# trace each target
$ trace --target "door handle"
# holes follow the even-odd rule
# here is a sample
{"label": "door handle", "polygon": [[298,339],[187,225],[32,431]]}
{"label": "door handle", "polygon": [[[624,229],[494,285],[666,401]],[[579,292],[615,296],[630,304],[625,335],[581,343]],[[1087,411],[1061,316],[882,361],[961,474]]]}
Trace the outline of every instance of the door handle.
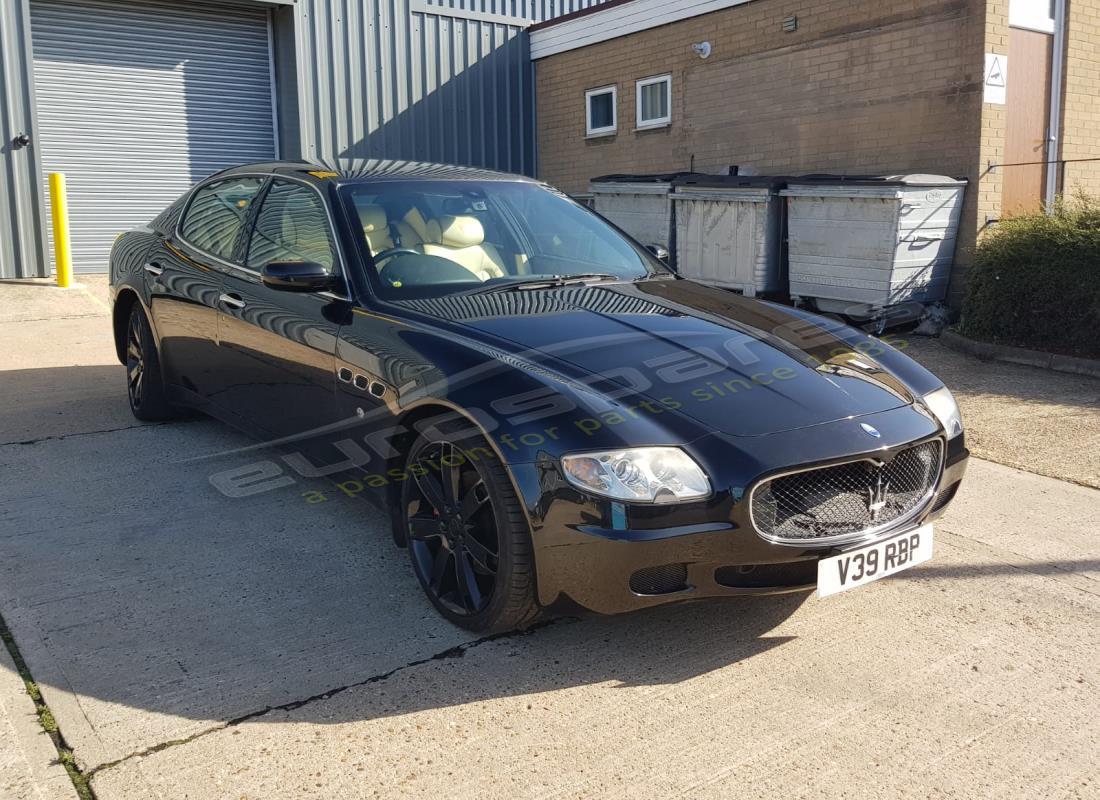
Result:
{"label": "door handle", "polygon": [[146,272],[154,277],[159,277],[163,274],[164,270],[160,265],[154,262],[149,262],[144,265],[144,269]]}
{"label": "door handle", "polygon": [[246,305],[244,300],[240,296],[233,294],[221,294],[219,297],[219,302],[228,307],[236,309],[243,309]]}

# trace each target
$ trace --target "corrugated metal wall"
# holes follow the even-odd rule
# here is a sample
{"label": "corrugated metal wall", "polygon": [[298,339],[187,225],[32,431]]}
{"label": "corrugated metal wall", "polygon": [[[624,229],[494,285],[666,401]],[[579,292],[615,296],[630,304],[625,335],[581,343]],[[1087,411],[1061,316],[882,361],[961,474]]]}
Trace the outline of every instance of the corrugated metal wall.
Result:
{"label": "corrugated metal wall", "polygon": [[31,91],[30,22],[27,7],[22,3],[0,0],[0,278],[20,278],[46,275],[42,207],[38,191],[41,181],[35,147],[15,148],[13,138],[22,132],[34,135],[34,107]]}
{"label": "corrugated metal wall", "polygon": [[299,88],[303,156],[316,158],[351,157],[433,161],[466,164],[532,174],[535,168],[534,94],[525,27],[532,22],[597,4],[605,0],[314,0],[297,5]]}
{"label": "corrugated metal wall", "polygon": [[424,0],[428,5],[457,10],[464,10],[523,18],[533,22],[540,22],[606,2],[606,0]]}
{"label": "corrugated metal wall", "polygon": [[387,158],[452,162],[530,172],[534,166],[531,127],[531,79],[522,19],[514,25],[417,11],[410,7],[411,0],[315,0],[298,5],[299,108],[301,113],[303,154],[308,158]]}

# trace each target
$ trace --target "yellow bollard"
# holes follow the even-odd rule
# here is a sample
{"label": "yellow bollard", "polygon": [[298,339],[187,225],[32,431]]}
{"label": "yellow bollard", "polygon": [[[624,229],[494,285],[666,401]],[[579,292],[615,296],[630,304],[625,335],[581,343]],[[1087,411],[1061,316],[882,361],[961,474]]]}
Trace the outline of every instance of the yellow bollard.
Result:
{"label": "yellow bollard", "polygon": [[57,285],[62,288],[69,288],[72,284],[72,263],[65,177],[63,173],[50,173],[48,178],[50,195]]}

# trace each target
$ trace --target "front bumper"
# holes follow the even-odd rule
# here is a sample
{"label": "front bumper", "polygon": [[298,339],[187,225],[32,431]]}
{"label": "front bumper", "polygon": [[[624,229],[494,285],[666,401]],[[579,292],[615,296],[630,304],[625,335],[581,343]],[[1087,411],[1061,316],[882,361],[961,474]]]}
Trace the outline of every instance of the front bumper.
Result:
{"label": "front bumper", "polygon": [[[593,611],[611,614],[674,602],[711,597],[777,594],[815,589],[818,560],[924,524],[941,516],[954,496],[965,472],[969,454],[961,435],[948,443],[944,469],[933,497],[922,511],[903,525],[880,531],[873,537],[836,546],[780,545],[763,539],[749,523],[744,498],[733,491],[720,493],[704,503],[645,508],[631,507],[624,526],[621,511],[609,515],[609,504],[570,490],[543,491],[540,502],[531,508],[539,601],[546,607],[573,603]],[[530,473],[529,480],[537,483],[540,477]],[[541,471],[544,485],[548,464]]]}

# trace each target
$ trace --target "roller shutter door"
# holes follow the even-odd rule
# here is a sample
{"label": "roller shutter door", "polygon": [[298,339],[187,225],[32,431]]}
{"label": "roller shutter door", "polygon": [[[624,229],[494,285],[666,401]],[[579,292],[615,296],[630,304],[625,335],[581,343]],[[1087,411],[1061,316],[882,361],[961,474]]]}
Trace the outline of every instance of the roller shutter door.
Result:
{"label": "roller shutter door", "polygon": [[60,171],[67,177],[74,265],[77,272],[106,272],[110,247],[118,233],[148,222],[199,179],[231,165],[274,158],[275,154],[269,24],[267,9],[167,0],[31,0],[31,13],[39,145],[45,173]]}

